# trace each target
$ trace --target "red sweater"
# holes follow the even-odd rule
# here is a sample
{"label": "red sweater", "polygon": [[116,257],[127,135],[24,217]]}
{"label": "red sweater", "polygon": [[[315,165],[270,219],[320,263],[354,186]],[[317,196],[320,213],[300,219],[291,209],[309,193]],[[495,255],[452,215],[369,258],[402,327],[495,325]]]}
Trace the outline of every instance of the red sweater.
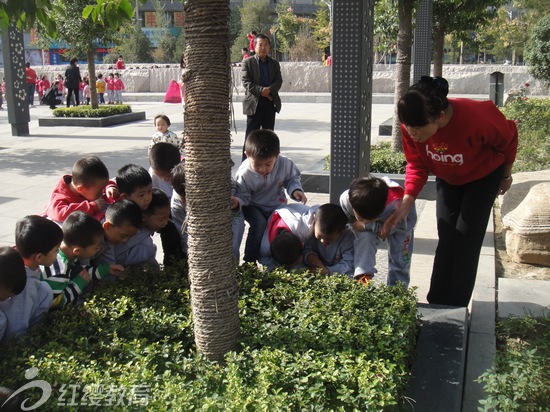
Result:
{"label": "red sweater", "polygon": [[95,202],[86,200],[84,197],[79,194],[72,191],[70,187],[72,179],[72,175],[64,175],[53,190],[48,204],[39,215],[44,215],[53,220],[59,222],[63,222],[73,212],[77,210],[82,211],[90,215],[99,220],[103,218],[105,214],[105,210],[100,210]]}
{"label": "red sweater", "polygon": [[515,161],[518,141],[517,129],[514,122],[506,119],[492,101],[477,101],[466,99],[448,99],[453,109],[452,116],[448,124],[423,143],[413,141],[403,126],[401,126],[404,152],[407,161],[405,185],[405,193],[416,198],[424,185],[430,173],[444,180],[452,185],[461,185],[478,180],[486,176],[503,164],[511,164]]}

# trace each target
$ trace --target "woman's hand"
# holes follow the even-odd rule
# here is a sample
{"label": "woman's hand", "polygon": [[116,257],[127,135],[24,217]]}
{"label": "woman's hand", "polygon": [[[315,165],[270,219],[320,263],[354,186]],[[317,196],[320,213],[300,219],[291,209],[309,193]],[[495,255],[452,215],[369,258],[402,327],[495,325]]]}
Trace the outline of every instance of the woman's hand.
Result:
{"label": "woman's hand", "polygon": [[501,179],[499,191],[498,195],[504,195],[510,188],[513,182],[513,179],[511,175],[510,175],[506,178]]}
{"label": "woman's hand", "polygon": [[392,214],[386,220],[380,232],[380,237],[385,239],[393,228],[402,220],[406,218],[408,214],[410,209],[415,201],[414,197],[409,195],[405,195],[402,203],[399,209],[398,209]]}

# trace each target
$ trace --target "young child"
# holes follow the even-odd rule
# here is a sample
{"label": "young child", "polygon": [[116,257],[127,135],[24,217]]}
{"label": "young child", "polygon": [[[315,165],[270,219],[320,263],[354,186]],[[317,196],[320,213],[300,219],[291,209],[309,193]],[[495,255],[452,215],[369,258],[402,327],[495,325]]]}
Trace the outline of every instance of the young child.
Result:
{"label": "young child", "polygon": [[[138,205],[142,213],[148,208],[152,200],[152,181],[149,172],[141,166],[133,164],[127,164],[117,171],[116,182],[121,198],[133,201]],[[151,237],[151,231],[142,225],[137,234],[124,243],[114,245],[115,261],[125,266],[149,263],[156,264],[156,247]]]}
{"label": "young child", "polygon": [[106,83],[104,79],[103,78],[103,74],[99,73],[97,77],[96,86],[97,91],[100,105],[101,104],[105,104],[105,100],[104,96],[106,89]]}
{"label": "young child", "polygon": [[113,73],[110,73],[107,77],[106,81],[107,91],[108,104],[114,104],[115,100],[114,99],[114,82],[115,78]]}
{"label": "young child", "polygon": [[113,86],[113,90],[114,94],[113,97],[115,104],[122,104],[123,102],[122,96],[122,92],[125,88],[124,84],[121,78],[120,79],[120,75],[118,72],[114,74]]}
{"label": "young child", "polygon": [[91,97],[91,90],[89,84],[89,80],[84,80],[83,97],[84,97],[86,101],[86,105],[90,105]]}
{"label": "young child", "polygon": [[[381,178],[367,176],[355,179],[348,190],[343,193],[340,198],[340,204],[351,222],[356,233],[357,237],[354,244],[355,251],[354,266],[354,278],[359,281],[365,282],[371,279],[376,272],[376,253],[381,240],[379,233],[386,220],[402,203],[404,191],[398,184],[385,177]],[[413,205],[407,218],[403,220],[393,229],[389,233],[386,239],[388,243],[388,274],[387,285],[394,285],[398,282],[403,282],[407,288],[410,280],[410,265],[413,249],[413,231],[417,218],[416,211]]]}
{"label": "young child", "polygon": [[39,280],[26,276],[23,258],[17,251],[9,247],[0,247],[0,341],[26,334],[27,330],[38,322],[43,315],[48,311],[53,299],[51,288]]}
{"label": "young child", "polygon": [[46,75],[42,74],[37,84],[37,88],[39,95],[40,100],[40,104],[44,104],[44,103],[43,99],[46,92],[50,89],[51,85]]}
{"label": "young child", "polygon": [[248,136],[245,147],[245,151],[247,158],[241,165],[236,174],[236,189],[232,199],[234,207],[241,206],[245,219],[250,226],[246,242],[244,257],[245,262],[255,262],[259,257],[260,243],[267,225],[267,220],[274,210],[288,202],[285,193],[285,189],[292,199],[304,204],[308,201],[300,183],[300,172],[293,162],[280,154],[280,145],[278,136],[271,130],[262,129],[251,132]]}
{"label": "young child", "polygon": [[97,156],[86,156],[76,161],[73,166],[71,175],[64,175],[53,190],[49,203],[40,214],[45,216],[61,224],[72,212],[77,210],[82,211],[94,217],[99,220],[103,218],[105,211],[106,199],[102,197],[105,189],[109,181],[109,174],[107,168]]}
{"label": "young child", "polygon": [[182,139],[180,140],[176,134],[168,129],[171,125],[170,119],[166,115],[160,114],[154,118],[154,123],[157,130],[153,135],[148,149],[149,154],[151,149],[156,143],[162,142],[169,143],[177,147],[183,155],[184,148],[184,144]]}
{"label": "young child", "polygon": [[302,259],[303,245],[313,234],[314,213],[318,208],[318,206],[310,207],[306,205],[296,203],[283,206],[275,210],[268,220],[267,227],[261,242],[259,263],[267,267],[270,271],[280,264],[288,270],[298,268],[302,266]]}
{"label": "young child", "polygon": [[172,169],[171,180],[173,191],[171,202],[171,219],[180,235],[181,245],[183,254],[187,257],[188,247],[187,238],[186,221],[187,217],[186,210],[185,181],[184,163],[182,162],[177,165]]}
{"label": "young child", "polygon": [[54,222],[44,217],[36,215],[28,215],[16,223],[15,240],[16,248],[22,257],[24,262],[27,275],[30,278],[40,279],[41,273],[38,266],[48,266],[52,265],[56,258],[61,243],[63,238],[63,233],[61,227]]}
{"label": "young child", "polygon": [[124,271],[124,267],[120,265],[101,264],[97,266],[82,265],[80,261],[86,261],[98,253],[103,241],[104,231],[100,222],[84,212],[77,210],[69,215],[62,224],[63,238],[56,259],[51,266],[40,266],[41,272],[41,280],[45,281],[52,288],[54,299],[52,307],[62,306],[76,301],[90,281],[98,281],[110,275],[118,276]]}
{"label": "young child", "polygon": [[114,249],[115,245],[127,243],[130,239],[138,233],[142,226],[143,217],[141,208],[133,201],[126,199],[122,199],[109,205],[106,211],[105,219],[102,225],[105,232],[105,238],[101,249],[97,256],[92,259],[94,264],[105,263],[113,264],[117,263]]}
{"label": "young child", "polygon": [[181,162],[181,155],[179,149],[172,144],[164,142],[159,142],[151,147],[149,153],[149,162],[150,166],[149,173],[151,174],[153,187],[161,189],[170,199],[173,191],[171,181],[171,177],[172,169]]}
{"label": "young child", "polygon": [[[135,264],[148,262],[155,263],[156,247],[153,242],[152,237],[155,232],[160,232],[169,223],[170,217],[170,201],[166,195],[160,189],[154,188],[152,191],[152,199],[147,209],[143,211],[143,231],[134,237],[140,241],[136,243],[133,239],[124,244],[115,245],[115,254],[117,262],[126,262],[126,264]],[[164,255],[163,263],[166,266],[178,259],[173,254],[172,249],[176,248],[182,249],[179,241],[175,244],[168,244],[161,238]],[[147,260],[142,259],[148,256]],[[150,253],[154,251],[154,254]]]}
{"label": "young child", "polygon": [[314,236],[307,241],[304,247],[304,261],[308,268],[313,272],[317,272],[323,275],[331,275],[335,273],[340,273],[352,278],[354,271],[354,241],[355,237],[351,229],[347,227],[347,219],[346,215],[340,206],[328,203],[319,207],[315,214],[314,223]]}

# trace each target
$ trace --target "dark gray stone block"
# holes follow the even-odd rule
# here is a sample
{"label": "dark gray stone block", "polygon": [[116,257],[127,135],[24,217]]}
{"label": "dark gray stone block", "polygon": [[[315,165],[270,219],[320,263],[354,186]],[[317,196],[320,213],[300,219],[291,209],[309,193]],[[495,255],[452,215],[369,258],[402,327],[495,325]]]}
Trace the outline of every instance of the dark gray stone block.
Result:
{"label": "dark gray stone block", "polygon": [[143,120],[147,117],[145,112],[133,112],[129,113],[119,114],[105,117],[91,118],[61,117],[57,117],[39,118],[39,126],[69,126],[92,127],[105,127],[125,123]]}
{"label": "dark gray stone block", "polygon": [[421,329],[417,345],[417,353],[412,366],[411,377],[406,395],[411,401],[411,410],[418,411],[435,411],[460,412],[462,404],[462,394],[464,379],[468,324],[468,313],[467,308],[419,304],[418,309],[420,317]]}

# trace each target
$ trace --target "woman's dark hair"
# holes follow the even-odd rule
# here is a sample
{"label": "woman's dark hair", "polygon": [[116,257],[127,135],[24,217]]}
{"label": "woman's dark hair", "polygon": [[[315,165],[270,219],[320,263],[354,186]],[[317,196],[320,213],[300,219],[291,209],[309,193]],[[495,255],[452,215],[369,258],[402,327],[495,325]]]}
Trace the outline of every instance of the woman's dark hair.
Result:
{"label": "woman's dark hair", "polygon": [[446,110],[449,105],[447,97],[449,86],[447,80],[441,77],[436,77],[422,76],[419,82],[411,86],[402,98],[398,101],[398,116],[401,123],[408,126],[418,127],[422,127],[438,119],[441,112]]}

